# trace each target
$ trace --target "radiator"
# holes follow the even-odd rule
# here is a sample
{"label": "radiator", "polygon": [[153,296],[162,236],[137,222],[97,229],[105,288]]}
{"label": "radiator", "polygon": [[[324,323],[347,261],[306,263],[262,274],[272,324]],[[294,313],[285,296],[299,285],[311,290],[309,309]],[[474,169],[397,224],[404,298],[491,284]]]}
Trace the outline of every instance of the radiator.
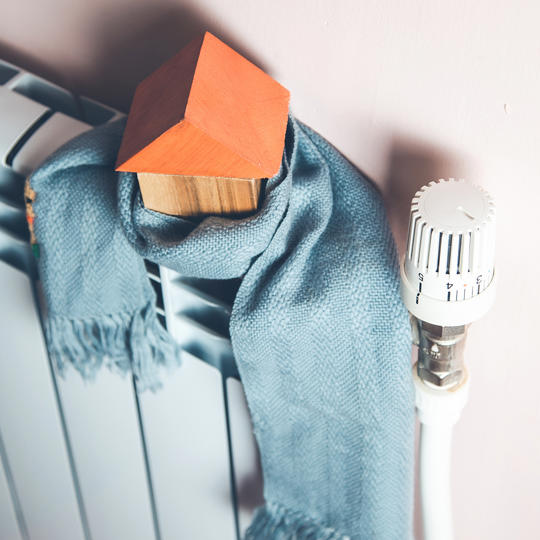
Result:
{"label": "radiator", "polygon": [[262,484],[258,454],[229,339],[228,324],[236,283],[191,279],[147,261],[147,272],[156,292],[160,321],[182,346],[183,366],[163,375],[163,388],[157,392],[135,393],[133,378],[102,370],[94,381],[86,382],[72,369],[62,379],[47,357],[37,306],[36,270],[28,242],[23,195],[24,178],[49,154],[74,135],[120,117],[121,113],[85,97],[76,96],[58,86],[4,61],[0,65],[0,540],[115,540],[240,539],[251,519],[254,508],[262,503]]}

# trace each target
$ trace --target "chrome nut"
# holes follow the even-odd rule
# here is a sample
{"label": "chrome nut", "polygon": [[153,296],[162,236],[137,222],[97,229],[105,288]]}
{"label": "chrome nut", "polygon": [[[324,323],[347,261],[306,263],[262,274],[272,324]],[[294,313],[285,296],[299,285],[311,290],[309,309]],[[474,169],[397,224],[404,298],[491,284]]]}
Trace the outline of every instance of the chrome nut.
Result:
{"label": "chrome nut", "polygon": [[418,375],[421,380],[433,386],[446,389],[459,383],[464,376],[463,353],[467,326],[450,326],[446,327],[433,325],[424,321],[417,321],[418,339]]}
{"label": "chrome nut", "polygon": [[464,374],[464,370],[460,369],[448,372],[435,372],[425,368],[418,362],[417,369],[418,375],[421,380],[431,385],[433,385],[439,388],[448,388],[460,383],[462,381]]}

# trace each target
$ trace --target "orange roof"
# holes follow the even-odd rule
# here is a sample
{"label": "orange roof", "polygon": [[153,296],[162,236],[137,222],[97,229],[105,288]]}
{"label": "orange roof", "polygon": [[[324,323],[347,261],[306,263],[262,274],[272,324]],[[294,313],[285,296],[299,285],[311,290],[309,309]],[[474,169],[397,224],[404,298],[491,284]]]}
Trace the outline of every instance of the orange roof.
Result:
{"label": "orange roof", "polygon": [[202,37],[191,42],[176,55],[139,84],[134,96],[116,165],[118,171],[143,172],[200,176],[216,176],[238,178],[259,178],[270,177],[277,173],[281,163],[288,112],[289,92],[272,78],[207,31]]}

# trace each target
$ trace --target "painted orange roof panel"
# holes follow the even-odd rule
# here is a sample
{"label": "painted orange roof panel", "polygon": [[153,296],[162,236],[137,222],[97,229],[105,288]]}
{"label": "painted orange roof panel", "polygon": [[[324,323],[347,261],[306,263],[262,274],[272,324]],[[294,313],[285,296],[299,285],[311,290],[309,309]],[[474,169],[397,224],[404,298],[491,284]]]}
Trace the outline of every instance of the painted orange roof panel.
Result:
{"label": "painted orange roof panel", "polygon": [[289,92],[267,74],[208,32],[203,37],[193,41],[141,83],[136,90],[117,161],[117,170],[139,172],[246,178],[260,178],[273,176],[279,170],[283,149],[288,110]]}
{"label": "painted orange roof panel", "polygon": [[[235,176],[235,178],[262,178],[260,168],[247,161],[224,145],[210,137],[188,121],[184,120],[169,129],[143,149],[125,162],[118,170],[136,172],[147,172],[163,174],[182,174],[192,176],[204,176],[219,177],[226,176],[222,171],[243,171],[243,176]],[[151,155],[151,163],[147,157]]]}
{"label": "painted orange roof panel", "polygon": [[131,106],[117,159],[118,170],[129,170],[122,167],[129,159],[142,150],[166,131],[183,120],[203,39],[202,37],[191,42],[178,53],[150,75],[137,86]]}

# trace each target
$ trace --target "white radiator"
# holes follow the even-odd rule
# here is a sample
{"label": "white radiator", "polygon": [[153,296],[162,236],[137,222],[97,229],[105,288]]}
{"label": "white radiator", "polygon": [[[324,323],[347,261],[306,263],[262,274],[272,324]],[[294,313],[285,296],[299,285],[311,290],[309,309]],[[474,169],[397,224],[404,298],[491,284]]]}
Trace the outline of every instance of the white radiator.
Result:
{"label": "white radiator", "polygon": [[258,457],[243,393],[238,377],[228,335],[228,320],[235,283],[188,279],[148,262],[147,271],[157,294],[160,320],[183,346],[183,366],[163,377],[164,386],[159,392],[136,395],[132,378],[102,370],[93,382],[86,383],[71,369],[65,378],[58,377],[47,356],[35,300],[35,264],[29,248],[23,201],[24,178],[50,153],[76,134],[122,116],[118,112],[86,98],[72,95],[64,89],[0,60],[0,540],[117,540],[238,539],[249,524],[254,507],[262,503],[262,484]]}

